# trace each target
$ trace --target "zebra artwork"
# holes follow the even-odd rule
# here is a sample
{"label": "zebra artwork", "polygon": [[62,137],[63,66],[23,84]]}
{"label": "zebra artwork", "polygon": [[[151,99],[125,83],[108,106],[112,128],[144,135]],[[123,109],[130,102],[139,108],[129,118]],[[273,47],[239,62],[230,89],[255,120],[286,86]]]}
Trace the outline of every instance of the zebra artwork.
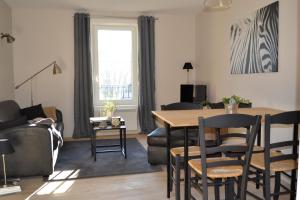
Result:
{"label": "zebra artwork", "polygon": [[278,21],[279,5],[278,1],[258,10],[249,17],[241,20],[231,26],[231,51],[230,60],[231,70],[231,74],[248,74],[257,73],[278,72]]}

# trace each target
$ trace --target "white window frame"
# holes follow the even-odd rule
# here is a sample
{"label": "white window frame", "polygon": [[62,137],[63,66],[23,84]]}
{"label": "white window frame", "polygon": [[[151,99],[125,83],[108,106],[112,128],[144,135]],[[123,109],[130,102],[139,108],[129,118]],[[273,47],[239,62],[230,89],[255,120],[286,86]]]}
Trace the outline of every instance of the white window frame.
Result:
{"label": "white window frame", "polygon": [[92,69],[93,89],[93,93],[94,107],[97,109],[103,107],[106,101],[106,100],[99,100],[99,87],[96,87],[98,83],[97,78],[99,77],[98,60],[98,41],[97,32],[99,29],[104,30],[102,29],[113,30],[131,30],[133,35],[132,40],[133,45],[132,48],[132,62],[133,60],[132,67],[132,100],[107,100],[110,101],[116,102],[118,110],[136,110],[138,105],[138,29],[137,20],[113,19],[91,19],[91,43]]}

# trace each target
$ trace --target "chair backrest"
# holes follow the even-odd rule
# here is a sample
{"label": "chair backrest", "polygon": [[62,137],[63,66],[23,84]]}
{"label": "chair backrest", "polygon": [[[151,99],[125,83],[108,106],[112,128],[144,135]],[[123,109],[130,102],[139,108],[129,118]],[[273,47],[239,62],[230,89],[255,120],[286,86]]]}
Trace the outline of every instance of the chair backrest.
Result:
{"label": "chair backrest", "polygon": [[[255,139],[258,131],[258,127],[260,124],[261,116],[254,116],[242,114],[228,114],[226,115],[221,115],[208,118],[205,119],[201,117],[199,119],[199,136],[201,156],[202,172],[203,198],[204,200],[208,200],[207,177],[207,169],[212,167],[233,166],[238,166],[238,165],[243,167],[243,172],[241,188],[241,199],[245,199],[246,196],[245,193],[247,185],[247,179],[252,152]],[[216,129],[227,128],[242,128],[244,127],[250,127],[250,131],[246,132],[248,140],[247,144],[238,145],[238,144],[222,146],[210,147],[205,146],[205,128],[212,128]],[[236,152],[245,153],[245,159],[237,159],[227,160],[223,161],[207,162],[207,154],[226,153],[230,152]]]}
{"label": "chair backrest", "polygon": [[252,103],[251,102],[249,103],[239,103],[239,108],[252,108]]}
{"label": "chair backrest", "polygon": [[212,109],[224,109],[225,107],[223,102],[219,102],[217,103],[208,103],[208,106]]}
{"label": "chair backrest", "polygon": [[[265,169],[268,170],[270,169],[270,164],[273,162],[293,159],[296,160],[298,159],[298,151],[297,153],[299,143],[298,138],[298,128],[300,121],[300,111],[288,111],[290,112],[285,112],[274,115],[266,115],[265,118],[265,153],[265,157],[264,155],[265,161]],[[271,129],[274,124],[292,125],[293,127],[293,135],[292,139],[283,141],[279,141],[271,143]],[[293,150],[289,153],[274,155],[270,156],[271,151],[275,149],[282,148],[286,148],[289,147]]]}
{"label": "chair backrest", "polygon": [[[224,104],[223,102],[220,102],[216,103],[208,103],[208,106],[212,109],[221,109],[225,108]],[[252,108],[252,103],[239,103],[239,108]]]}
{"label": "chair backrest", "polygon": [[191,103],[187,102],[179,102],[177,103],[173,103],[165,105],[161,105],[161,110],[189,110],[200,109],[202,108],[200,104]]}
{"label": "chair backrest", "polygon": [[[246,142],[248,141],[247,134],[242,133],[231,132],[224,134],[218,134],[217,132],[217,135],[220,135],[220,138],[217,139],[217,141],[220,145],[222,141],[226,138],[230,138],[234,137],[235,138],[239,137],[241,138],[245,138]],[[239,108],[250,108],[252,107],[252,103],[239,103]],[[246,131],[248,132],[250,131],[250,127],[245,127]],[[261,136],[260,132],[259,130],[257,137],[258,138],[262,137]],[[261,139],[257,140],[257,143],[260,147],[260,140]]]}

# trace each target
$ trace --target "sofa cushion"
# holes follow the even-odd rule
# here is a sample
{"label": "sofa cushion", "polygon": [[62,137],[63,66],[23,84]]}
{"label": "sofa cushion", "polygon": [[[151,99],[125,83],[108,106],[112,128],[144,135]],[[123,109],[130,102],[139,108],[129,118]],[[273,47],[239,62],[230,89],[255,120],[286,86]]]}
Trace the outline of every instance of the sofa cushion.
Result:
{"label": "sofa cushion", "polygon": [[11,128],[17,126],[22,125],[27,123],[27,119],[26,116],[23,116],[17,119],[1,123],[0,124],[0,130]]}
{"label": "sofa cushion", "polygon": [[39,117],[44,118],[46,118],[47,117],[44,112],[41,104],[39,104],[37,105],[21,109],[21,114],[26,116],[28,120],[31,120]]}
{"label": "sofa cushion", "polygon": [[51,127],[55,122],[53,119],[49,118],[41,118],[39,117],[32,120],[27,121],[31,124],[40,125],[45,125],[49,127]]}
{"label": "sofa cushion", "polygon": [[0,102],[0,123],[1,123],[14,120],[17,119],[21,117],[20,108],[16,102],[12,100],[8,100]]}
{"label": "sofa cushion", "polygon": [[50,107],[43,107],[43,110],[46,116],[49,118],[54,119],[52,120],[57,121],[56,110],[56,108],[52,106]]}
{"label": "sofa cushion", "polygon": [[[166,129],[164,128],[157,128],[149,134],[148,134],[147,138],[147,142],[149,146],[155,146],[166,147],[167,140],[166,137]],[[176,130],[172,130],[171,133],[171,145],[172,147],[179,146],[183,146],[184,144],[184,131],[183,129],[180,129]]]}

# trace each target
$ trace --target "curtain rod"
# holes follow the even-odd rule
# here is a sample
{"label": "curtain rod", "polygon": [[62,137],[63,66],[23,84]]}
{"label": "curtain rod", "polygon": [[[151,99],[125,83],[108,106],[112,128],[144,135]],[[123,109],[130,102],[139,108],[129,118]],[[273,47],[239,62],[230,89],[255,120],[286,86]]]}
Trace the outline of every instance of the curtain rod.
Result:
{"label": "curtain rod", "polygon": [[[138,19],[138,17],[130,17],[118,16],[114,16],[100,15],[95,15],[91,14],[90,16],[96,18],[106,18],[121,19]],[[155,17],[155,18],[153,19],[158,20],[160,19]]]}
{"label": "curtain rod", "polygon": [[[99,15],[91,15],[91,17],[105,18],[109,18],[122,19],[136,19],[139,17],[131,17],[117,16],[113,16]],[[155,18],[153,19],[157,20],[160,18]]]}

